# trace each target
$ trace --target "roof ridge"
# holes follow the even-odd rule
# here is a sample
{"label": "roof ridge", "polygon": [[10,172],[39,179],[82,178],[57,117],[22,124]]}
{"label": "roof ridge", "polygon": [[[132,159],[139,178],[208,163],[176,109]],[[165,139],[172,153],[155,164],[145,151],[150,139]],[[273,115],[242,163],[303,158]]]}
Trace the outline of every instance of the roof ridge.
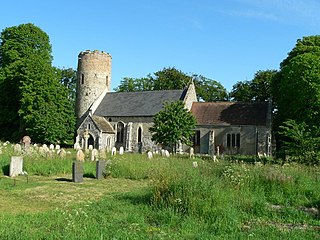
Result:
{"label": "roof ridge", "polygon": [[177,91],[177,92],[179,91],[183,92],[181,91],[184,91],[184,89],[169,89],[167,90],[156,90],[140,91],[136,91],[120,92],[108,92],[108,94],[124,94],[133,93],[131,94],[136,93],[134,94],[139,93],[148,93],[152,92],[153,93],[158,92],[162,92]]}

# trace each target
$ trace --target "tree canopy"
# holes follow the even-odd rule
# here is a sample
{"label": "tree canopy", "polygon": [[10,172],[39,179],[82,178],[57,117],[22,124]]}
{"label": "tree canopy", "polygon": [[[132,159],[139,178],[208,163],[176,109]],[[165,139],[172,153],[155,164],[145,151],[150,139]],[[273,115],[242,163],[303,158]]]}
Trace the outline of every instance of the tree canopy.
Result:
{"label": "tree canopy", "polygon": [[174,153],[176,149],[176,145],[180,142],[187,145],[191,144],[190,139],[194,134],[194,130],[196,121],[194,117],[185,107],[183,101],[176,101],[178,102],[166,103],[163,109],[154,116],[154,125],[149,129],[152,134],[152,140],[164,146],[168,146],[172,148]]}
{"label": "tree canopy", "polygon": [[74,126],[75,121],[74,110],[69,107],[71,103],[68,97],[69,93],[66,87],[59,83],[59,76],[52,66],[51,46],[48,35],[39,28],[32,24],[21,24],[21,25],[8,28],[2,31],[0,38],[0,87],[0,128],[6,130],[0,133],[0,137],[7,140],[19,140],[23,134],[29,134],[34,142],[63,142],[73,138]]}
{"label": "tree canopy", "polygon": [[156,72],[152,75],[149,73],[147,77],[139,78],[130,78],[126,77],[121,81],[120,85],[113,90],[120,92],[148,91],[157,90],[183,89],[194,79],[195,86],[197,91],[197,96],[199,100],[208,101],[220,101],[228,99],[228,94],[225,88],[217,81],[207,78],[203,76],[194,74],[195,75],[190,76],[177,69],[173,67],[170,67]]}
{"label": "tree canopy", "polygon": [[255,73],[254,78],[250,81],[240,81],[233,85],[232,91],[230,93],[230,98],[235,101],[249,102],[258,101],[266,101],[270,99],[271,97],[271,85],[272,79],[276,76],[277,72],[276,70],[266,70],[264,71],[260,70]]}

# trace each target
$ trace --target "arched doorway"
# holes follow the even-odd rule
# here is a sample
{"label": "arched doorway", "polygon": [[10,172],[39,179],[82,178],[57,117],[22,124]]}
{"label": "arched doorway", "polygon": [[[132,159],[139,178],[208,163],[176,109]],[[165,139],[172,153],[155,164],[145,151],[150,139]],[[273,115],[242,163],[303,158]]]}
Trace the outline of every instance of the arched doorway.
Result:
{"label": "arched doorway", "polygon": [[92,147],[95,148],[94,143],[94,139],[92,135],[90,134],[89,133],[88,144],[88,149],[90,145],[94,146]]}

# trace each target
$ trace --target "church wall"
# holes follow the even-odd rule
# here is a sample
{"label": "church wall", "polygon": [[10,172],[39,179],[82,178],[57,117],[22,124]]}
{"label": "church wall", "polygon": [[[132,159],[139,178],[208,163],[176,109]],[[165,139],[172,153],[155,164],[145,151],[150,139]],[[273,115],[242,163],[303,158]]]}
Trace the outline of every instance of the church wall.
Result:
{"label": "church wall", "polygon": [[[208,154],[209,148],[209,132],[213,130],[214,132],[215,149],[217,154],[217,146],[219,146],[219,154],[229,154],[252,155],[257,155],[258,153],[263,154],[268,154],[268,145],[267,141],[269,132],[267,127],[263,126],[206,126],[197,126],[196,129],[200,131],[200,148],[194,150],[197,152],[203,154]],[[237,134],[240,134],[240,148],[232,145],[232,133],[236,137]],[[227,134],[230,134],[230,147],[228,147],[227,138]]]}

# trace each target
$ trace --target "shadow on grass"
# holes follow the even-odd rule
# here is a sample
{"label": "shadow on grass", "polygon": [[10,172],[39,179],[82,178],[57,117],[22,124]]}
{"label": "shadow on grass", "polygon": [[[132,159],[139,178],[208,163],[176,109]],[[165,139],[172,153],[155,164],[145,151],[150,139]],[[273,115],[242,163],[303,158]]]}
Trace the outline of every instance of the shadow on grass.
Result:
{"label": "shadow on grass", "polygon": [[54,180],[58,181],[71,182],[72,182],[72,179],[64,178],[57,178]]}
{"label": "shadow on grass", "polygon": [[152,195],[151,191],[138,191],[140,192],[128,193],[120,194],[115,197],[119,200],[127,201],[132,204],[135,205],[150,205],[151,203]]}
{"label": "shadow on grass", "polygon": [[10,166],[10,164],[8,164],[2,167],[2,171],[4,175],[9,176]]}
{"label": "shadow on grass", "polygon": [[95,180],[96,176],[92,173],[87,173],[83,174],[83,177],[86,178],[94,178]]}

